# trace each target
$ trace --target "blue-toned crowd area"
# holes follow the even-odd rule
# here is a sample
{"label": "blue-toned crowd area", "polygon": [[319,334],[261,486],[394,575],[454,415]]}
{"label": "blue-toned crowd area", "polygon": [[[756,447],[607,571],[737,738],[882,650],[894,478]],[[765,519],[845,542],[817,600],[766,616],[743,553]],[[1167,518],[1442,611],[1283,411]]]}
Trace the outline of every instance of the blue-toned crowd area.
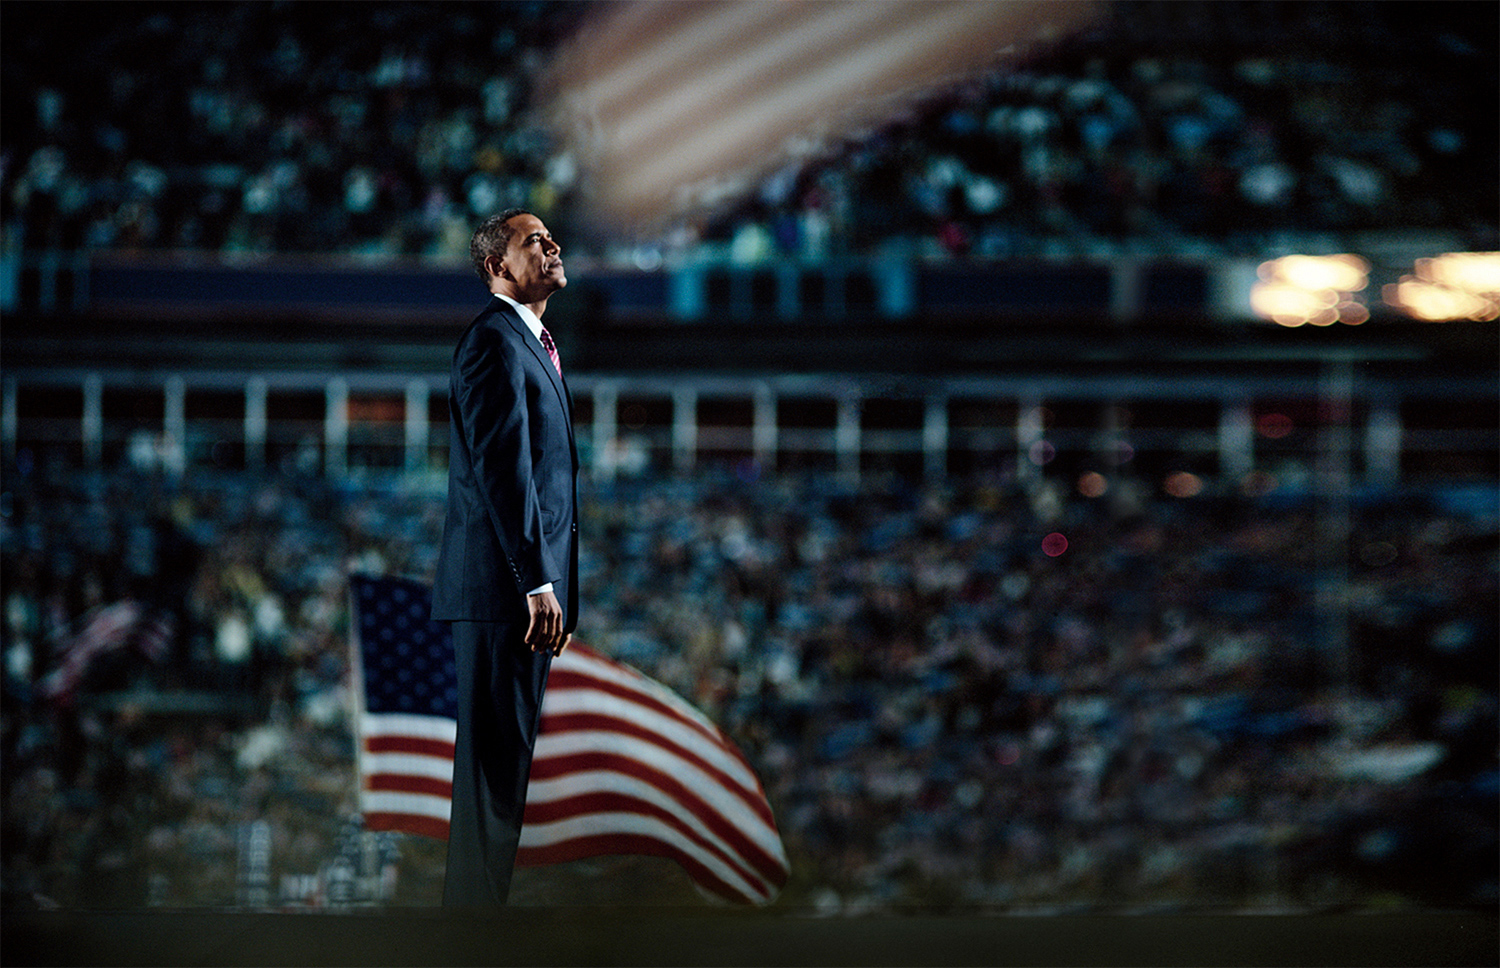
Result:
{"label": "blue-toned crowd area", "polygon": [[[689,477],[584,483],[581,640],[643,670],[695,702],[737,741],[764,782],[794,867],[781,904],[830,914],[974,906],[1003,910],[1298,910],[1492,907],[1497,897],[1496,511],[1492,494],[1465,502],[1438,491],[1356,501],[1345,555],[1331,554],[1319,502],[1290,494],[1153,499],[1133,507],[1027,488],[997,475],[919,486],[878,478],[854,488],[831,476],[763,476],[755,482],[706,470]],[[362,841],[346,829],[355,806],[346,577],[351,569],[427,576],[441,525],[441,495],[288,476],[77,474],[38,469],[7,477],[0,521],[4,573],[3,884],[8,906],[115,907],[334,904],[334,873],[360,872],[340,896],[366,903],[435,904],[443,859],[436,842],[404,837]],[[127,598],[172,618],[162,649],[134,639],[102,652],[64,692],[54,684],[92,610]],[[259,893],[246,891],[247,838],[259,845]]]}
{"label": "blue-toned crowd area", "polygon": [[1,199],[6,245],[27,250],[140,250],[417,255],[462,261],[473,223],[500,208],[521,203],[540,213],[577,254],[636,259],[717,252],[741,261],[897,251],[929,257],[1205,257],[1314,249],[1368,251],[1369,233],[1432,233],[1442,247],[1487,250],[1497,247],[1496,9],[1488,3],[1299,3],[1111,3],[1087,30],[1032,50],[856,139],[802,143],[796,159],[755,184],[737,185],[731,210],[696,216],[635,250],[613,249],[610,230],[585,211],[588,175],[573,152],[540,123],[533,94],[551,53],[593,10],[583,3],[129,4],[75,7],[19,2],[5,4]]}

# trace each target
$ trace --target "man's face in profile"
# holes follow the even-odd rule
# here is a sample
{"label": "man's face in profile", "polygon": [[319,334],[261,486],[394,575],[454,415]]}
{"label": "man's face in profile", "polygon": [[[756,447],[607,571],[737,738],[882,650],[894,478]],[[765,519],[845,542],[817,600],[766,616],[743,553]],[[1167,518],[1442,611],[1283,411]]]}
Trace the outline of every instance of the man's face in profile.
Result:
{"label": "man's face in profile", "polygon": [[514,231],[502,261],[502,277],[510,282],[512,298],[525,304],[543,301],[554,292],[566,286],[567,282],[560,254],[560,247],[554,240],[543,222],[533,214],[520,214],[506,222]]}

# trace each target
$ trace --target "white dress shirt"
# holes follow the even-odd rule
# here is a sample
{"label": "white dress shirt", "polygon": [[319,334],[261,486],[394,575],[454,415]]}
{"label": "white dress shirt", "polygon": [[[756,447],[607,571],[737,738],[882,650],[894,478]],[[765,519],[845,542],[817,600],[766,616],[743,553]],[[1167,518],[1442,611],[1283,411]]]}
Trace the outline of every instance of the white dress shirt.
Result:
{"label": "white dress shirt", "polygon": [[[540,345],[543,326],[541,320],[528,307],[501,293],[493,294],[505,301],[517,310],[518,314]],[[549,582],[528,592],[528,597],[554,591],[553,583]]]}

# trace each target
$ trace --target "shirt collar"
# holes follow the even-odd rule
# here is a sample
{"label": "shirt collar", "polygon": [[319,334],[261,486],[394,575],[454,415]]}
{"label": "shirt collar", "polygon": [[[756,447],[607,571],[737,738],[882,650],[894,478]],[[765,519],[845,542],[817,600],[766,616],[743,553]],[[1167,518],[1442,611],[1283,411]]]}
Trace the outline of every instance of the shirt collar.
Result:
{"label": "shirt collar", "polygon": [[519,303],[510,297],[499,293],[492,294],[505,301],[515,308],[523,321],[535,337],[540,341],[543,325],[541,321],[529,307]]}

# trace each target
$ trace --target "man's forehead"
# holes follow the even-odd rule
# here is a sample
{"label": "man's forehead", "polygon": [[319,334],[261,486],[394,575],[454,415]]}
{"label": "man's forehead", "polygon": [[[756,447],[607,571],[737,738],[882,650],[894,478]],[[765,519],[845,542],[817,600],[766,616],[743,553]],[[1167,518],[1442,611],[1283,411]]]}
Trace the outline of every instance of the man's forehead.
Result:
{"label": "man's forehead", "polygon": [[505,223],[514,230],[514,237],[521,238],[529,236],[537,232],[547,232],[546,228],[540,219],[530,214],[525,213],[514,216]]}

